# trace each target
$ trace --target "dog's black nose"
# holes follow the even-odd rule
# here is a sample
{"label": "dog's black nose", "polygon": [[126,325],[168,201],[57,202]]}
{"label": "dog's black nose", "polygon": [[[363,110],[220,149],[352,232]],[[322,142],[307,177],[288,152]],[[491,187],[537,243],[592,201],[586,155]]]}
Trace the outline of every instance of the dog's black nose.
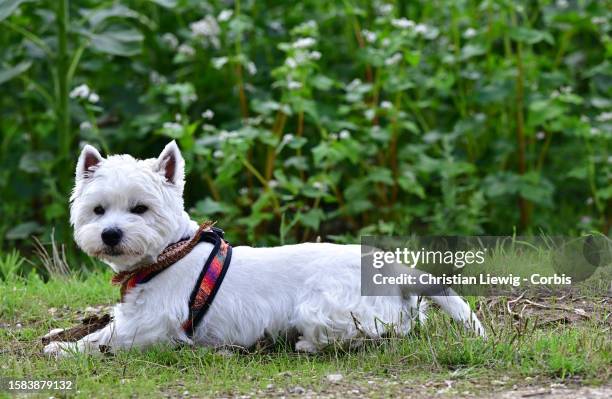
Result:
{"label": "dog's black nose", "polygon": [[121,230],[117,228],[108,228],[103,230],[102,235],[101,233],[102,240],[105,244],[112,247],[112,246],[116,246],[121,240],[123,234]]}

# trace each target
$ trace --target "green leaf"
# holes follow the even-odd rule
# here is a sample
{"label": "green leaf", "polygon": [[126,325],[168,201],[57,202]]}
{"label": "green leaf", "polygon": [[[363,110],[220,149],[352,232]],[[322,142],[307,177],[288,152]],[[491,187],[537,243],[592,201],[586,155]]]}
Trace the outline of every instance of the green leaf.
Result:
{"label": "green leaf", "polygon": [[420,63],[421,59],[421,53],[418,51],[405,51],[404,54],[404,58],[409,64],[413,66],[417,66]]}
{"label": "green leaf", "polygon": [[391,171],[388,169],[380,167],[373,167],[368,174],[368,179],[373,182],[386,184],[387,185],[393,185],[393,179]]}
{"label": "green leaf", "polygon": [[524,198],[542,206],[551,207],[553,206],[553,199],[554,187],[552,183],[537,173],[531,172],[520,177],[519,190],[520,195]]}
{"label": "green leaf", "polygon": [[95,10],[91,11],[87,11],[83,13],[93,28],[99,25],[103,22],[110,18],[116,17],[119,18],[128,18],[139,19],[141,15],[135,11],[129,8],[119,4],[115,4],[115,5],[109,8]]}
{"label": "green leaf", "polygon": [[609,186],[603,189],[597,191],[597,197],[601,199],[603,201],[610,200],[608,199],[612,198],[612,185]]}
{"label": "green leaf", "polygon": [[196,204],[197,211],[204,215],[222,214],[228,211],[230,207],[222,202],[218,202],[209,197],[204,200],[198,201]]}
{"label": "green leaf", "polygon": [[485,54],[487,50],[486,49],[483,45],[473,44],[466,44],[461,50],[461,57],[460,55],[461,60],[465,60],[478,56]]}
{"label": "green leaf", "polygon": [[20,239],[24,239],[29,237],[33,234],[43,231],[41,227],[37,222],[32,221],[28,222],[22,223],[9,230],[6,234],[6,238],[10,240]]}
{"label": "green leaf", "polygon": [[51,167],[54,158],[51,152],[47,151],[34,151],[32,152],[25,152],[22,156],[20,160],[18,165],[19,169],[29,173],[38,173],[48,171]]}
{"label": "green leaf", "polygon": [[327,91],[331,89],[333,86],[335,82],[327,76],[320,74],[314,76],[311,80],[312,85],[319,90],[323,91]]}
{"label": "green leaf", "polygon": [[140,53],[143,39],[143,35],[138,31],[134,29],[125,29],[121,30],[111,30],[100,33],[95,33],[87,31],[83,31],[81,32],[91,40],[91,44],[94,50],[108,54],[120,56],[133,56]]}
{"label": "green leaf", "polygon": [[422,199],[426,199],[426,195],[424,189],[421,184],[417,180],[415,174],[410,170],[405,170],[398,178],[398,184],[403,190],[407,192],[415,195]]}
{"label": "green leaf", "polygon": [[30,68],[32,62],[28,61],[20,63],[13,67],[4,70],[0,70],[0,85],[3,83],[8,81],[21,74]]}
{"label": "green leaf", "polygon": [[546,121],[557,118],[564,113],[564,107],[557,103],[549,100],[535,100],[529,104],[529,125],[536,126],[541,124]]}
{"label": "green leaf", "polygon": [[32,0],[0,0],[0,21],[1,21],[7,18],[15,12],[21,4]]}
{"label": "green leaf", "polygon": [[168,8],[172,8],[176,7],[177,3],[177,0],[150,0],[153,2],[163,7]]}
{"label": "green leaf", "polygon": [[299,218],[302,225],[312,228],[314,230],[318,230],[320,225],[321,221],[325,219],[325,213],[321,209],[317,208],[316,209],[312,209],[305,213],[299,214]]}
{"label": "green leaf", "polygon": [[530,44],[535,44],[541,41],[545,41],[550,44],[554,46],[554,39],[550,33],[548,32],[522,27],[516,27],[511,29],[510,33],[510,37],[516,41],[525,43]]}

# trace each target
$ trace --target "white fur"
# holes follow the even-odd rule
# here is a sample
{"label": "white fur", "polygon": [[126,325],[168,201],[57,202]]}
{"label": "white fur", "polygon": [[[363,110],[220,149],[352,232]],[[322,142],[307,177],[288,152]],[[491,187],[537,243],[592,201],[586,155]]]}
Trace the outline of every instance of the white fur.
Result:
{"label": "white fur", "polygon": [[[76,343],[52,342],[43,351],[58,356],[75,352],[100,353],[99,345],[109,346],[113,351],[135,347],[143,348],[153,344],[182,342],[215,347],[230,345],[250,346],[265,335],[278,337],[296,329],[300,337],[295,350],[315,351],[328,344],[336,342],[355,343],[364,338],[376,338],[388,333],[406,334],[417,321],[425,321],[424,308],[417,305],[417,296],[398,290],[397,296],[362,296],[360,292],[361,246],[323,243],[308,243],[269,248],[234,247],[231,264],[221,287],[209,311],[195,331],[193,339],[189,339],[181,329],[181,323],[186,320],[188,299],[198,275],[212,248],[211,244],[201,243],[187,256],[145,284],[136,286],[113,311],[114,320],[105,328],[87,336]],[[128,155],[110,156],[104,160],[93,147],[86,146],[79,159],[76,175],[76,183],[71,200],[71,221],[74,226],[76,242],[84,251],[105,261],[116,271],[130,270],[153,261],[166,246],[194,233],[198,226],[183,210],[184,163],[177,146],[172,141],[157,159],[137,160]],[[456,296],[442,296],[431,298],[454,318],[484,336],[484,330],[475,315],[461,298]],[[119,247],[121,255],[108,255],[100,237],[102,230],[110,227],[120,228],[125,233]],[[99,162],[84,171],[85,157],[97,154]],[[169,179],[166,168],[168,156],[174,157],[176,169]],[[129,211],[137,204],[145,204],[150,209],[140,216]],[[96,215],[93,210],[99,204],[107,210],[103,216]]]}

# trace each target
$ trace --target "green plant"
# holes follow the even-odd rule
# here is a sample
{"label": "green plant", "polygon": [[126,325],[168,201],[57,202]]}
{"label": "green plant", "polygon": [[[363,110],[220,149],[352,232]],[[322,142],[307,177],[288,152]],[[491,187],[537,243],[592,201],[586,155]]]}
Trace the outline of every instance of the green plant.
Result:
{"label": "green plant", "polygon": [[[177,139],[188,162],[186,204],[194,217],[217,219],[232,241],[265,244],[287,243],[318,239],[354,242],[360,234],[491,234],[530,233],[571,234],[592,230],[609,233],[612,159],[609,154],[611,114],[610,88],[610,12],[604,1],[587,0],[579,2],[439,1],[398,2],[353,0],[332,3],[310,0],[298,3],[244,0],[231,3],[157,0],[148,2],[79,0],[35,3],[17,0],[1,0],[0,5],[0,115],[0,188],[3,194],[0,244],[31,250],[30,234],[48,236],[55,226],[59,242],[71,243],[66,207],[79,143],[91,141],[107,153],[129,153],[141,157],[155,156],[168,139]],[[71,245],[67,252],[69,261],[77,260]]]}

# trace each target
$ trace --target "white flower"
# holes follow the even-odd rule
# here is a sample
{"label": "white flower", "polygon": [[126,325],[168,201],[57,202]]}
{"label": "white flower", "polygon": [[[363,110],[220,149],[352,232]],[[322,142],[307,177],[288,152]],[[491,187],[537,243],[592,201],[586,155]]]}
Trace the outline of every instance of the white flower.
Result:
{"label": "white flower", "polygon": [[173,50],[177,48],[179,44],[179,42],[177,38],[174,34],[170,33],[166,33],[162,35],[161,39],[163,43]]}
{"label": "white flower", "polygon": [[391,4],[383,4],[378,9],[381,15],[386,15],[392,12],[393,10],[393,5]]}
{"label": "white flower", "polygon": [[246,120],[246,124],[251,125],[257,125],[261,124],[264,118],[260,115],[261,116],[247,118]]}
{"label": "white flower", "polygon": [[277,32],[282,32],[283,30],[283,26],[281,22],[279,21],[270,21],[268,24],[269,27],[273,30]]}
{"label": "white flower", "polygon": [[163,128],[172,130],[175,129],[182,129],[182,125],[178,123],[174,122],[166,122],[163,124]]}
{"label": "white flower", "polygon": [[69,97],[72,98],[82,98],[84,99],[89,97],[90,93],[90,88],[85,84],[81,84],[75,88],[69,93]]}
{"label": "white flower", "polygon": [[346,87],[346,91],[352,91],[362,84],[362,82],[359,78],[352,80]]}
{"label": "white flower", "polygon": [[289,68],[293,69],[297,67],[297,62],[294,58],[290,57],[285,60],[285,63]]}
{"label": "white flower", "polygon": [[333,140],[338,140],[338,134],[334,133],[332,133],[328,136]]}
{"label": "white flower", "polygon": [[239,189],[239,193],[241,196],[245,196],[248,195],[249,189],[246,187],[242,187],[244,188]]}
{"label": "white flower", "polygon": [[302,38],[298,38],[293,44],[293,47],[297,49],[302,48],[306,48],[311,47],[316,44],[316,40],[314,38],[310,37],[306,37]]}
{"label": "white flower", "polygon": [[392,107],[392,103],[388,101],[383,101],[380,103],[380,107],[384,109],[391,109]]}
{"label": "white flower", "polygon": [[214,112],[212,110],[208,109],[201,114],[201,115],[203,119],[211,120],[214,116]]}
{"label": "white flower", "polygon": [[269,188],[274,188],[278,186],[279,184],[277,180],[271,179],[267,184]]}
{"label": "white flower", "polygon": [[214,17],[208,15],[203,19],[190,24],[190,28],[192,32],[193,36],[205,38],[209,42],[216,48],[220,48],[220,43],[218,37],[220,33],[220,29],[218,24]]}
{"label": "white flower", "polygon": [[415,25],[414,21],[409,20],[405,18],[402,18],[398,19],[392,19],[391,24],[395,27],[399,29],[407,29],[415,27]]}
{"label": "white flower", "polygon": [[299,82],[293,80],[289,80],[287,83],[287,86],[289,90],[296,90],[301,88],[302,86],[303,85]]}
{"label": "white flower", "polygon": [[467,79],[473,80],[477,80],[480,79],[481,75],[478,71],[474,70],[470,71],[466,71],[462,73],[462,76],[466,78]]}
{"label": "white flower", "polygon": [[178,113],[176,113],[175,116],[175,121],[180,122],[182,119],[182,115]]}
{"label": "white flower", "polygon": [[376,114],[375,110],[371,109],[367,109],[364,114],[367,120],[373,120]]}
{"label": "white flower", "polygon": [[568,7],[569,5],[568,1],[566,0],[557,0],[556,2],[556,6],[559,8],[564,9]]}
{"label": "white flower", "polygon": [[600,122],[606,122],[612,120],[612,112],[603,112],[596,117],[596,120]]}
{"label": "white flower", "polygon": [[594,199],[592,197],[588,197],[586,201],[587,206],[588,205],[592,205],[594,203]]}
{"label": "white flower", "polygon": [[239,137],[239,133],[234,131],[232,131],[222,130],[219,135],[219,139],[223,141]]}
{"label": "white flower", "polygon": [[91,92],[88,97],[88,101],[93,104],[94,104],[98,102],[100,98],[98,94],[94,92]]}
{"label": "white flower", "polygon": [[220,12],[217,18],[220,22],[228,21],[232,16],[233,15],[233,11],[229,9],[227,9]]}
{"label": "white flower", "polygon": [[220,69],[228,62],[228,58],[226,57],[216,57],[211,60],[214,68],[219,70]]}
{"label": "white flower", "polygon": [[536,134],[536,139],[539,140],[543,140],[546,136],[546,134],[544,132],[540,131]]}
{"label": "white flower", "polygon": [[339,132],[338,137],[341,139],[349,139],[351,136],[350,132],[348,130],[344,129]]}
{"label": "white flower", "polygon": [[473,28],[470,27],[464,31],[463,36],[464,38],[468,39],[472,38],[477,35],[477,31]]}
{"label": "white flower", "polygon": [[402,54],[400,53],[395,53],[390,57],[385,60],[385,65],[389,66],[394,65],[400,62],[402,58]]}
{"label": "white flower", "polygon": [[377,34],[374,32],[367,30],[363,29],[362,33],[368,43],[373,43],[375,42],[377,38]]}
{"label": "white flower", "polygon": [[319,60],[321,58],[322,54],[318,51],[314,51],[309,53],[309,58],[313,60]]}
{"label": "white flower", "polygon": [[254,75],[257,73],[257,69],[256,65],[252,62],[248,62],[246,68],[247,70],[250,75]]}
{"label": "white flower", "polygon": [[593,17],[591,20],[592,23],[596,25],[604,25],[607,21],[606,17],[603,17],[599,16],[597,17]]}
{"label": "white flower", "polygon": [[601,132],[600,129],[599,129],[595,127],[591,127],[590,132],[592,136],[596,136],[600,135]]}
{"label": "white flower", "polygon": [[165,122],[163,125],[163,129],[167,131],[170,135],[177,135],[181,133],[183,129],[182,125],[178,123],[174,122]]}
{"label": "white flower", "polygon": [[150,82],[156,85],[163,84],[165,84],[167,81],[166,77],[161,75],[156,71],[152,70],[149,75]]}
{"label": "white flower", "polygon": [[82,131],[84,131],[92,129],[92,124],[88,121],[84,121],[79,125],[79,129]]}
{"label": "white flower", "polygon": [[317,28],[317,24],[316,21],[312,20],[311,20],[304,22],[300,27],[313,29]]}
{"label": "white flower", "polygon": [[285,134],[282,139],[282,143],[286,144],[287,143],[293,140],[294,136],[293,134],[289,133],[287,134]]}
{"label": "white flower", "polygon": [[324,191],[326,189],[326,185],[324,183],[317,181],[316,181],[312,183],[313,188],[314,188],[320,191]]}
{"label": "white flower", "polygon": [[593,219],[589,216],[582,216],[580,220],[581,223],[584,224],[590,224],[592,220]]}
{"label": "white flower", "polygon": [[419,23],[415,27],[415,32],[422,34],[423,34],[427,33],[428,29],[427,25]]}
{"label": "white flower", "polygon": [[193,35],[195,36],[212,37],[217,37],[220,33],[220,29],[214,17],[207,15],[206,17],[198,21],[194,22],[189,25]]}
{"label": "white flower", "polygon": [[189,45],[187,44],[181,44],[178,48],[179,55],[180,54],[184,56],[190,57],[194,55],[195,55],[195,49]]}
{"label": "white flower", "polygon": [[388,38],[384,38],[381,43],[382,46],[384,47],[388,47],[390,44],[390,39]]}
{"label": "white flower", "polygon": [[218,149],[214,151],[213,156],[213,157],[218,159],[223,157],[224,156],[224,152],[222,150]]}

